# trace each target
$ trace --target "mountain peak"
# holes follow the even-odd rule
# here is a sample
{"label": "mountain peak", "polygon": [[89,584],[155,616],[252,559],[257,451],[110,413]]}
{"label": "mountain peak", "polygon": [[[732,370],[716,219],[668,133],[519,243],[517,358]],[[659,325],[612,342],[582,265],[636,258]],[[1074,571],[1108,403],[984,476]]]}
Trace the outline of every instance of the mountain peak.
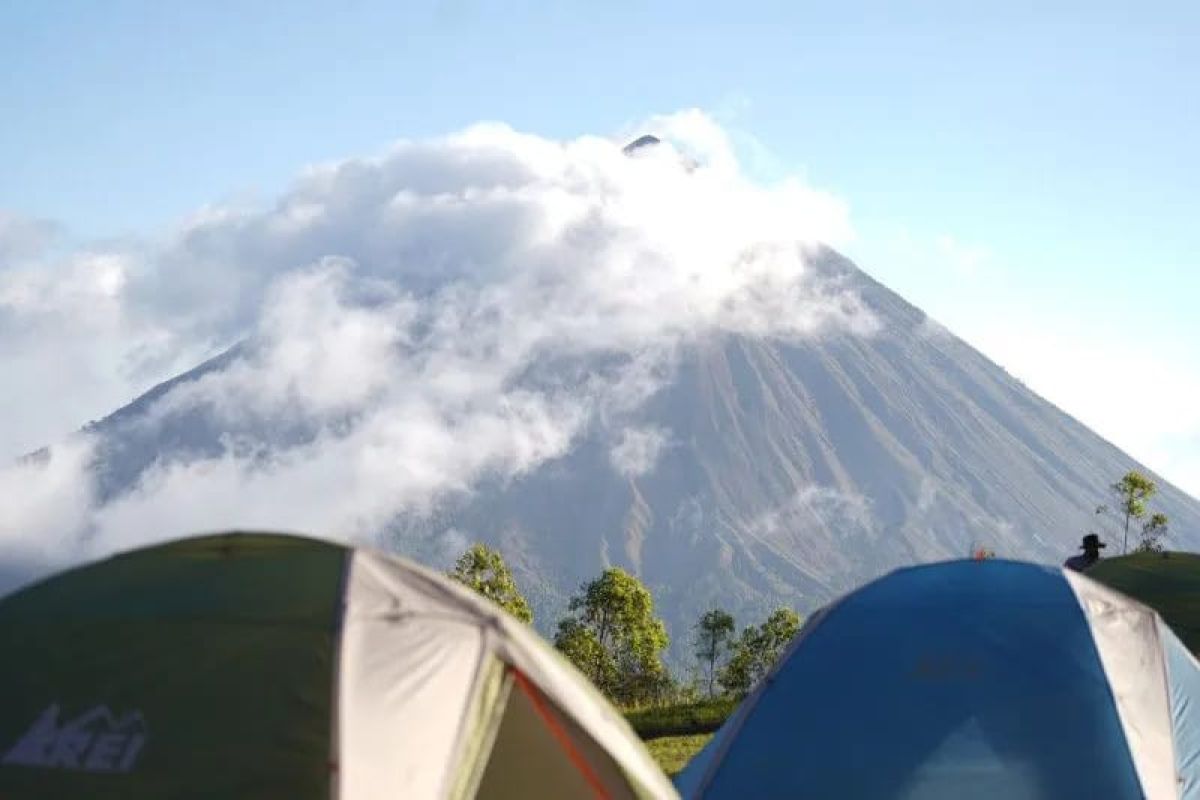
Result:
{"label": "mountain peak", "polygon": [[641,150],[661,144],[661,139],[651,134],[645,134],[634,140],[623,147],[623,153],[629,155]]}

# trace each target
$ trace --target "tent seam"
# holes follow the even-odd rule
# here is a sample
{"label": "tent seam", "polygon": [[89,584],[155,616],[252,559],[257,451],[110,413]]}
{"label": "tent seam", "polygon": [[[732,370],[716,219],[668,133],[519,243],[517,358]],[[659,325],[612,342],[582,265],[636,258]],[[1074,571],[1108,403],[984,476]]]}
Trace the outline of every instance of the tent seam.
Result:
{"label": "tent seam", "polygon": [[599,779],[572,743],[569,736],[553,717],[537,689],[520,670],[513,668],[512,672],[516,685],[525,693],[555,739],[566,753],[567,757],[584,778],[597,800],[608,800],[609,796]]}
{"label": "tent seam", "polygon": [[[443,777],[444,785],[442,795],[446,797],[448,788],[453,782],[454,769],[461,768],[464,755],[461,751],[466,733],[466,726],[476,710],[476,705],[480,700],[479,694],[484,690],[482,678],[485,664],[492,655],[489,634],[491,626],[477,623],[471,627],[479,629],[480,651],[471,678],[471,696],[461,712],[455,735],[455,757],[449,761],[447,773]],[[399,617],[410,617],[416,615],[395,615]]]}

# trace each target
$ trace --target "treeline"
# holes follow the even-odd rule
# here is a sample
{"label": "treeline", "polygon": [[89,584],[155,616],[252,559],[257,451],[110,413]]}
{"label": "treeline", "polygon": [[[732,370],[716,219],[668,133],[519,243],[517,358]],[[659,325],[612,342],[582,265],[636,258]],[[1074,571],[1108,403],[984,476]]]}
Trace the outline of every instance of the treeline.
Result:
{"label": "treeline", "polygon": [[[626,707],[692,701],[704,696],[745,696],[766,675],[800,627],[801,617],[789,608],[778,608],[759,625],[748,625],[738,633],[733,616],[721,609],[708,610],[695,624],[691,633],[696,670],[684,681],[671,674],[662,659],[670,641],[664,622],[656,616],[652,594],[639,579],[619,568],[606,568],[598,578],[583,585],[569,601],[567,614],[557,622],[553,645],[615,703]],[[499,552],[477,543],[462,554],[448,576],[483,595],[525,623],[532,623],[532,612]]]}

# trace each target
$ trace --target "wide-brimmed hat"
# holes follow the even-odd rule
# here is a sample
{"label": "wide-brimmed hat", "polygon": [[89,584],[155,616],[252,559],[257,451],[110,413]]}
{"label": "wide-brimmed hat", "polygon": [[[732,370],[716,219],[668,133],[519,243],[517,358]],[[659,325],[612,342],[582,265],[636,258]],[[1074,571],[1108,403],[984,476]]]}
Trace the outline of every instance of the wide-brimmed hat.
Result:
{"label": "wide-brimmed hat", "polygon": [[1099,548],[1107,548],[1106,544],[1100,541],[1097,534],[1088,534],[1083,537],[1080,549],[1087,549],[1089,545]]}

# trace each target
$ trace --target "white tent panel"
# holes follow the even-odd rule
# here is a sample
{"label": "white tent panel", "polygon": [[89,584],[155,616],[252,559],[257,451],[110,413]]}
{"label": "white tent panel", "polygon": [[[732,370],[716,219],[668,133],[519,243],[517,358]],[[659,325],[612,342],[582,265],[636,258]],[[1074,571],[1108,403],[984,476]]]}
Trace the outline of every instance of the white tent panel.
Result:
{"label": "white tent panel", "polygon": [[[345,592],[346,607],[340,657],[338,735],[341,766],[340,800],[374,800],[385,798],[441,798],[463,785],[464,755],[482,740],[479,700],[484,676],[497,662],[507,665],[516,684],[503,695],[507,704],[494,710],[503,714],[490,755],[500,760],[483,766],[480,795],[508,796],[532,777],[513,756],[519,753],[545,773],[541,788],[565,790],[555,796],[594,796],[621,797],[678,798],[678,794],[621,716],[583,677],[530,629],[469,590],[423,568],[384,554],[358,549],[353,554]],[[552,772],[559,777],[546,784]]]}
{"label": "white tent panel", "polygon": [[1107,675],[1145,797],[1155,800],[1178,797],[1167,674],[1156,614],[1150,609],[1096,582],[1070,570],[1064,570],[1064,574],[1084,611],[1102,664]]}
{"label": "white tent panel", "polygon": [[440,619],[426,602],[408,602],[421,597],[390,580],[386,562],[380,565],[373,554],[357,551],[353,558],[348,578],[339,670],[338,715],[340,800],[392,800],[396,798],[442,798],[453,778],[462,730],[484,652],[480,626],[470,618]]}

